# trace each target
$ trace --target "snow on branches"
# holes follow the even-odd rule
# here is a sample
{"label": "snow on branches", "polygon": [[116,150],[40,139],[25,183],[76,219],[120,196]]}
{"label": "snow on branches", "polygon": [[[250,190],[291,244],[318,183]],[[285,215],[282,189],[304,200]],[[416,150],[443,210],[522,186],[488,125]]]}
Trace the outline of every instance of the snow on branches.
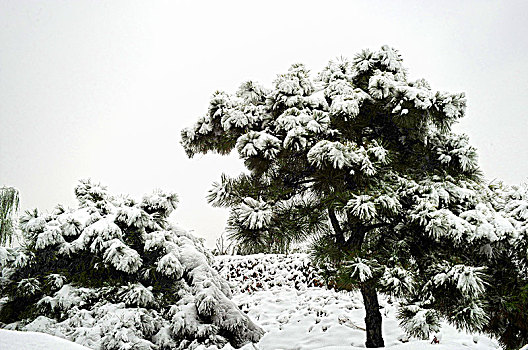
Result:
{"label": "snow on branches", "polygon": [[435,310],[425,308],[424,309],[420,303],[412,303],[414,304],[403,305],[398,311],[398,317],[401,319],[400,326],[410,335],[420,339],[428,339],[430,335],[440,331],[441,323],[441,318]]}
{"label": "snow on branches", "polygon": [[245,228],[252,229],[261,229],[267,227],[271,221],[272,211],[268,204],[261,200],[257,200],[248,197],[243,200],[239,207],[235,209],[238,219]]}
{"label": "snow on branches", "polygon": [[351,277],[356,279],[361,282],[365,282],[372,277],[372,270],[369,265],[369,261],[360,258],[356,258],[355,260],[347,263],[346,265],[350,272]]}
{"label": "snow on branches", "polygon": [[456,287],[464,297],[478,297],[485,291],[484,272],[485,268],[481,267],[475,267],[460,265],[449,266],[445,267],[442,272],[436,274],[432,279],[432,284],[438,287],[440,287],[447,283],[449,283]]}
{"label": "snow on branches", "polygon": [[329,166],[335,169],[348,169],[351,174],[359,172],[367,176],[371,176],[377,173],[375,165],[383,164],[387,163],[387,151],[380,145],[376,142],[374,142],[366,148],[362,146],[358,146],[352,143],[348,142],[344,144],[338,141],[332,142],[325,140],[319,142],[311,148],[307,155],[308,161],[313,165],[322,169]]}
{"label": "snow on branches", "polygon": [[265,132],[251,132],[240,137],[237,141],[237,149],[239,153],[242,158],[246,158],[260,154],[267,159],[273,159],[281,149],[281,144],[280,140],[273,136]]}

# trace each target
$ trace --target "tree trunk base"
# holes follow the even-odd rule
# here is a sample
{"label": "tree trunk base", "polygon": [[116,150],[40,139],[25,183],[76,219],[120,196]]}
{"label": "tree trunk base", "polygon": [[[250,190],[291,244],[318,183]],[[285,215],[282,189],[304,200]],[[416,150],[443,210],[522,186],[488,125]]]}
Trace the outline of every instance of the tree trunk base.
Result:
{"label": "tree trunk base", "polygon": [[382,317],[379,308],[379,304],[376,289],[371,286],[364,285],[360,288],[366,312],[365,321],[367,337],[365,344],[367,348],[375,348],[384,347],[384,341],[382,335]]}

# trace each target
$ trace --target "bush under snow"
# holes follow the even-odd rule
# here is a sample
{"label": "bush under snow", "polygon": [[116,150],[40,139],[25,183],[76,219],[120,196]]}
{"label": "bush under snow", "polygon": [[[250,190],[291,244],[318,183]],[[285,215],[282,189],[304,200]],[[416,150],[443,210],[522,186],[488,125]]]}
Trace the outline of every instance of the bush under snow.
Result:
{"label": "bush under snow", "polygon": [[290,255],[276,254],[258,254],[242,256],[232,255],[224,255],[215,257],[214,267],[218,270],[219,274],[228,282],[235,293],[248,292],[249,293],[260,290],[267,290],[274,287],[281,287],[294,288],[298,290],[303,290],[309,287],[313,287],[324,286],[323,277],[319,274],[318,269],[314,267],[308,254],[295,253]]}
{"label": "bush under snow", "polygon": [[20,220],[25,239],[21,247],[0,249],[0,266],[2,270],[0,281],[0,294],[7,297],[0,299],[0,326],[7,329],[44,332],[64,338],[94,349],[192,349],[200,345],[223,345],[229,343],[236,347],[259,340],[264,332],[230,301],[231,293],[229,286],[210,265],[212,258],[198,239],[168,223],[167,218],[176,207],[177,199],[175,194],[157,191],[137,202],[127,197],[110,197],[103,186],[82,180],[75,190],[79,203],[79,208],[67,209],[59,206],[51,213],[28,212]]}

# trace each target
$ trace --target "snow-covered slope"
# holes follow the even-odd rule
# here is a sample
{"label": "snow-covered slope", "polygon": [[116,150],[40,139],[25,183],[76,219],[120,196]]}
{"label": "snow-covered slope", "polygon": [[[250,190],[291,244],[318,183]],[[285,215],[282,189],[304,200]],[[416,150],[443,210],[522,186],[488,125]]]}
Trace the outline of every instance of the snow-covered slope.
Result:
{"label": "snow-covered slope", "polygon": [[238,293],[248,292],[249,293],[259,290],[267,290],[274,287],[295,288],[293,289],[302,290],[308,287],[312,287],[323,286],[322,278],[312,264],[308,254],[292,254],[288,255],[276,254],[254,254],[256,255],[236,256],[227,255],[215,257],[215,261],[213,267],[217,269],[220,275],[227,280],[230,285],[233,292]]}
{"label": "snow-covered slope", "polygon": [[90,350],[88,348],[57,337],[42,333],[32,332],[22,332],[0,329],[0,349],[3,350]]}
{"label": "snow-covered slope", "polygon": [[[257,291],[252,294],[242,293],[235,296],[233,300],[255,321],[264,328],[267,333],[257,345],[257,349],[266,350],[293,349],[299,350],[320,349],[328,350],[333,349],[349,350],[364,348],[365,337],[364,324],[364,311],[360,293],[338,292],[322,288],[311,287],[300,291],[290,288],[273,288],[263,291]],[[441,339],[439,344],[431,345],[429,341],[420,341],[412,338],[404,344],[401,340],[407,340],[396,319],[396,304],[391,302],[386,298],[381,298],[383,321],[383,332],[386,348],[414,350],[423,349],[440,350],[477,349],[486,350],[499,348],[496,342],[484,336],[476,336],[461,332],[446,324],[442,328],[441,334],[436,335]],[[248,350],[254,348],[250,345],[242,348]],[[225,346],[225,350],[233,348]]]}
{"label": "snow-covered slope", "polygon": [[[363,349],[365,340],[364,311],[361,296],[358,292],[338,292],[321,287],[312,287],[321,284],[319,275],[306,254],[278,255],[266,255],[260,254],[247,256],[224,256],[216,257],[215,266],[223,277],[228,280],[236,292],[233,301],[257,323],[262,326],[267,333],[255,347],[261,350],[293,349],[298,350],[320,349],[329,350],[342,350]],[[386,348],[397,350],[417,350],[500,349],[497,342],[482,335],[473,335],[458,331],[448,324],[444,324],[441,331],[437,336],[440,340],[440,344],[432,344],[428,341],[407,338],[396,320],[397,302],[382,296],[380,302],[383,319],[383,332]],[[254,350],[253,345],[246,345],[242,350]],[[231,346],[226,346],[223,350],[232,350]]]}

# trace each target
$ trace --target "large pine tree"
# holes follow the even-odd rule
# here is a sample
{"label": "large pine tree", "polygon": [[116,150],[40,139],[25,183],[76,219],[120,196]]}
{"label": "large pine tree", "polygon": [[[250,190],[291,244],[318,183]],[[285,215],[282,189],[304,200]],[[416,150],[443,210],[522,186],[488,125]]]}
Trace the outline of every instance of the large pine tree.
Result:
{"label": "large pine tree", "polygon": [[[485,302],[487,250],[513,237],[515,228],[492,208],[480,203],[483,189],[475,149],[469,145],[467,136],[451,132],[451,125],[464,116],[466,102],[464,93],[434,92],[425,80],[409,81],[399,53],[384,45],[379,51],[364,50],[351,61],[343,59],[330,62],[314,81],[303,64],[293,64],[287,73],[278,75],[271,90],[252,82],[243,83],[235,96],[220,91],[213,94],[207,113],[195,125],[182,131],[182,143],[189,157],[199,153],[216,152],[226,155],[236,148],[251,174],[236,178],[224,177],[213,189],[209,198],[214,204],[232,207],[229,227],[235,238],[244,240],[245,244],[280,241],[284,239],[304,238],[315,234],[314,254],[318,262],[327,268],[335,287],[360,289],[366,309],[367,347],[383,347],[378,297],[378,290],[403,298],[400,311],[401,322],[410,334],[424,338],[438,330],[441,317],[463,329],[477,331],[482,329],[487,319]],[[293,221],[292,231],[278,230],[276,225],[290,225]],[[323,230],[327,222],[331,229]]]}

